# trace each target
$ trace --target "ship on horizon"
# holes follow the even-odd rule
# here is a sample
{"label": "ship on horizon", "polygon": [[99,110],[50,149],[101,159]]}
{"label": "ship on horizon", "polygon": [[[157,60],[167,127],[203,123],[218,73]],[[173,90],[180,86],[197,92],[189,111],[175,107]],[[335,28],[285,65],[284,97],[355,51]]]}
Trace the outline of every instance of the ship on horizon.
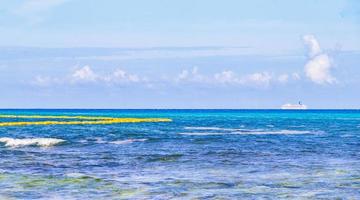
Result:
{"label": "ship on horizon", "polygon": [[301,101],[299,101],[298,104],[292,104],[288,103],[281,106],[281,109],[288,109],[299,110],[303,110],[307,109],[307,106],[301,103]]}

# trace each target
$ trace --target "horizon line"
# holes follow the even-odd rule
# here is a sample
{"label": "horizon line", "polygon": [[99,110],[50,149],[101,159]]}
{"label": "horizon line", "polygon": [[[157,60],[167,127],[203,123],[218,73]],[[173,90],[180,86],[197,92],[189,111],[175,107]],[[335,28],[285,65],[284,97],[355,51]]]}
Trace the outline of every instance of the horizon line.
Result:
{"label": "horizon line", "polygon": [[360,108],[318,108],[298,109],[291,109],[271,108],[0,108],[0,110],[277,110],[294,111],[298,111],[319,110],[360,110]]}

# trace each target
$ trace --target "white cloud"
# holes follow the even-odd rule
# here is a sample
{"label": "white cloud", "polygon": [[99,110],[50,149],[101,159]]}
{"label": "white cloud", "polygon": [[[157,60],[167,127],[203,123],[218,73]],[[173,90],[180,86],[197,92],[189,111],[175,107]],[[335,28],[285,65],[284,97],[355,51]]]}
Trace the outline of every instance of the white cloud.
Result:
{"label": "white cloud", "polygon": [[194,67],[190,70],[185,69],[181,71],[181,72],[175,79],[176,82],[206,82],[207,80],[205,76],[200,74],[198,68],[199,67]]}
{"label": "white cloud", "polygon": [[145,87],[152,88],[163,85],[170,85],[174,83],[179,84],[201,84],[215,87],[216,86],[221,85],[226,86],[226,85],[250,87],[267,87],[272,84],[285,83],[291,80],[297,80],[301,78],[297,73],[276,75],[266,72],[259,72],[248,74],[239,75],[230,70],[224,70],[217,73],[201,74],[196,66],[191,69],[183,69],[175,78],[160,77],[148,80],[146,77],[140,76],[137,74],[130,73],[122,69],[117,69],[113,72],[103,73],[95,72],[91,67],[86,65],[75,70],[67,76],[61,77],[57,77],[37,76],[32,83],[38,86],[47,86],[55,84],[57,85],[76,84],[88,84],[86,83],[109,85],[107,86],[118,85],[141,84]]}
{"label": "white cloud", "polygon": [[188,70],[184,70],[178,75],[177,80],[184,80],[188,78],[189,76],[189,71]]}
{"label": "white cloud", "polygon": [[145,79],[141,78],[137,75],[135,74],[131,74],[121,69],[118,69],[111,73],[112,74],[104,75],[95,73],[89,66],[85,66],[75,71],[71,76],[73,81],[93,81],[111,83],[113,84],[120,83],[134,82],[133,83],[144,81]]}
{"label": "white cloud", "polygon": [[220,84],[246,86],[244,85],[250,86],[261,87],[265,86],[265,87],[269,85],[272,79],[272,77],[269,73],[265,72],[249,74],[248,75],[240,76],[234,72],[230,70],[225,70],[218,73],[207,75],[199,74],[197,68],[195,68],[191,71],[188,70],[184,70],[179,74],[175,80],[178,82],[180,81],[185,82],[195,82],[193,81],[199,82],[205,84]]}
{"label": "white cloud", "polygon": [[233,71],[229,70],[225,70],[217,73],[211,74],[206,75],[198,73],[197,67],[195,70],[182,70],[179,74],[175,79],[176,82],[180,82],[184,83],[197,81],[197,83],[207,84],[214,85],[220,85],[218,84],[225,85],[241,86],[256,87],[267,87],[273,84],[281,83],[283,84],[289,82],[290,80],[295,81],[300,80],[300,75],[296,73],[288,74],[281,74],[277,76],[271,73],[267,72],[258,72],[249,74],[245,74],[241,75],[237,74]]}
{"label": "white cloud", "polygon": [[124,70],[118,69],[117,70],[113,72],[110,76],[104,77],[102,78],[106,81],[112,83],[120,83],[129,82],[136,83],[142,81],[144,81],[144,79],[141,79],[138,75],[134,74],[130,74]]}
{"label": "white cloud", "polygon": [[32,81],[32,85],[33,84],[37,86],[41,86],[43,87],[48,86],[52,83],[52,79],[50,77],[42,76],[36,76],[34,81]]}
{"label": "white cloud", "polygon": [[321,53],[321,51],[322,51],[318,42],[314,35],[305,35],[304,37],[303,35],[303,40],[305,44],[306,46],[307,44],[308,50],[309,57],[313,57]]}
{"label": "white cloud", "polygon": [[257,86],[267,86],[269,85],[271,80],[272,80],[272,76],[268,73],[266,72],[262,72],[260,73],[256,73],[248,75],[247,75],[246,79],[245,79],[247,83]]}
{"label": "white cloud", "polygon": [[213,74],[200,74],[198,69],[199,68],[195,67],[191,70],[185,69],[180,72],[175,79],[175,82],[180,83],[190,83],[194,82],[204,84],[208,84],[213,85],[211,84],[234,85],[238,85],[242,86],[246,85],[255,86],[268,86],[272,78],[270,74],[266,72],[257,73],[241,76],[230,70],[226,70]]}
{"label": "white cloud", "polygon": [[301,79],[301,77],[299,73],[293,72],[295,73],[283,74],[282,74],[277,77],[277,81],[282,84],[289,83],[287,82],[293,81],[297,81]]}
{"label": "white cloud", "polygon": [[305,72],[307,77],[308,77],[314,82],[318,84],[323,84],[328,83],[330,84],[335,82],[337,80],[331,75],[330,71],[331,67],[331,62],[329,56],[325,54],[321,54],[317,56],[316,56],[308,61],[305,66]]}
{"label": "white cloud", "polygon": [[289,78],[289,75],[287,74],[283,74],[278,77],[278,81],[281,83],[285,83],[288,82]]}
{"label": "white cloud", "polygon": [[62,84],[64,80],[56,77],[47,76],[37,75],[30,83],[31,85],[43,87],[49,87],[58,84]]}
{"label": "white cloud", "polygon": [[89,66],[85,66],[77,70],[71,75],[74,81],[96,81],[96,80],[98,77]]}
{"label": "white cloud", "polygon": [[121,69],[118,69],[113,72],[109,74],[102,74],[94,72],[91,67],[86,65],[82,67],[75,70],[74,72],[67,76],[63,77],[36,76],[32,83],[33,84],[39,86],[48,86],[54,84],[60,84],[65,85],[70,83],[73,84],[82,83],[82,84],[90,82],[100,84],[115,84],[138,83],[148,83],[147,79],[141,77],[136,74],[132,74],[125,71]]}
{"label": "white cloud", "polygon": [[217,82],[224,83],[229,83],[233,84],[235,83],[239,83],[241,82],[234,72],[229,70],[225,70],[227,71],[224,71],[220,73],[216,73],[214,76],[214,77]]}
{"label": "white cloud", "polygon": [[292,79],[296,80],[300,80],[301,78],[301,77],[298,73],[294,72],[295,73],[292,73],[291,77],[292,75]]}
{"label": "white cloud", "polygon": [[312,35],[307,35],[303,37],[305,43],[308,47],[308,49],[309,59],[304,68],[306,76],[315,83],[318,84],[331,84],[335,82],[336,82],[336,80],[331,74],[331,70],[332,66],[330,57],[325,53],[323,53],[318,42],[314,36]]}

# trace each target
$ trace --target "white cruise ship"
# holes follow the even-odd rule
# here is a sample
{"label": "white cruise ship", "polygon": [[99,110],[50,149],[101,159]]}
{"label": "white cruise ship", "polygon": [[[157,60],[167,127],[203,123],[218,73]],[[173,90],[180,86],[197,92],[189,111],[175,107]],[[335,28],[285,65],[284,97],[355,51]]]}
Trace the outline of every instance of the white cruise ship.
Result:
{"label": "white cruise ship", "polygon": [[303,104],[300,102],[297,104],[290,104],[290,103],[282,105],[281,108],[282,109],[289,109],[302,110],[307,109],[307,106]]}

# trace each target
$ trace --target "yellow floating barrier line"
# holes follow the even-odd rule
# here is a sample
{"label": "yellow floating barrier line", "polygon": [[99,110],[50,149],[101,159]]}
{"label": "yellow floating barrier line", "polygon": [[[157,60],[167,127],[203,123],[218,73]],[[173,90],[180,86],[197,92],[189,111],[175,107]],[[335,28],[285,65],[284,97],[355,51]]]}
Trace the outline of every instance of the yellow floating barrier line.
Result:
{"label": "yellow floating barrier line", "polygon": [[18,122],[0,122],[0,127],[9,126],[15,126],[38,125],[79,125],[102,124],[106,124],[125,123],[129,123],[152,122],[170,122],[173,120],[166,118],[122,118],[102,117],[98,117],[76,116],[51,116],[31,115],[0,115],[0,118],[26,118],[30,119],[32,118],[41,119],[45,118],[50,119],[87,119],[83,121],[40,121],[26,122],[22,121]]}
{"label": "yellow floating barrier line", "polygon": [[108,117],[90,116],[65,116],[47,115],[0,115],[0,118],[25,118],[32,119],[30,118],[37,119],[85,119],[90,120],[113,119],[112,117]]}

